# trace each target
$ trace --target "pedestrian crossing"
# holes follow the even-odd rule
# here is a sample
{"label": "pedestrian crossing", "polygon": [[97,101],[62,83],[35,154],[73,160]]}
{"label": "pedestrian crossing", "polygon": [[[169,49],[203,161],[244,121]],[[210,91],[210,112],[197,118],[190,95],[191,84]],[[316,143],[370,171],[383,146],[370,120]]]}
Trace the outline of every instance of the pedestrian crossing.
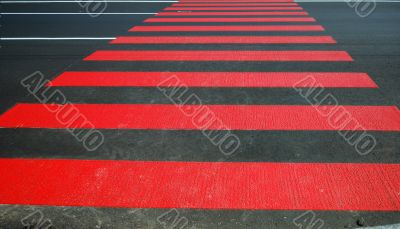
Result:
{"label": "pedestrian crossing", "polygon": [[[254,210],[400,211],[400,165],[396,163],[363,162],[343,163],[316,158],[312,163],[285,161],[274,161],[275,155],[268,158],[228,162],[213,159],[193,160],[166,160],[155,152],[150,160],[101,160],[95,157],[91,160],[64,158],[0,158],[1,182],[13,185],[9,189],[0,189],[0,203],[8,204],[128,208],[174,208],[205,209],[217,211],[225,209]],[[83,59],[84,64],[98,63],[106,67],[111,63],[155,62],[167,65],[174,63],[227,63],[231,65],[256,62],[261,64],[270,63],[280,67],[263,71],[220,71],[214,69],[210,71],[131,71],[126,68],[104,71],[98,69],[81,71],[67,70],[50,82],[46,88],[95,88],[104,87],[120,90],[132,88],[156,88],[162,90],[179,86],[168,81],[173,77],[177,78],[188,88],[225,88],[236,91],[264,89],[310,89],[310,84],[302,84],[303,80],[311,76],[318,88],[337,88],[350,91],[357,89],[381,90],[366,72],[320,71],[289,71],[280,64],[294,63],[311,65],[321,63],[341,63],[350,65],[356,61],[346,50],[337,50],[334,46],[336,42],[302,7],[290,0],[252,0],[248,2],[241,0],[181,0],[129,30],[129,34],[117,37],[104,49],[97,50]],[[315,101],[316,104],[199,104],[178,95],[182,102],[178,104],[130,103],[72,103],[74,110],[84,116],[97,130],[114,131],[132,130],[143,131],[172,131],[184,135],[191,135],[187,131],[221,130],[244,131],[248,134],[256,133],[289,134],[305,136],[314,131],[331,137],[339,131],[369,131],[380,134],[397,134],[400,130],[400,111],[395,105],[357,104],[336,106],[328,101]],[[25,103],[21,102],[0,116],[0,127],[12,129],[65,129],[69,127],[49,107],[54,106],[56,110],[66,110],[72,104],[55,104]],[[341,119],[345,116],[329,116],[321,114],[321,110],[334,114],[339,108],[359,125],[350,125]],[[239,134],[240,144],[251,148],[249,137],[242,139]],[[310,49],[292,50],[285,45],[297,47],[306,43]],[[295,143],[306,148],[315,143],[299,140]],[[221,122],[215,122],[203,113],[205,109]],[[226,48],[218,49],[206,45],[230,45],[231,49]],[[134,45],[155,45],[151,51]],[[165,48],[161,45],[183,45],[178,49]],[[201,45],[194,49],[184,47],[192,44]],[[271,48],[275,44],[284,45],[283,49]],[[239,45],[255,46],[248,50]],[[267,36],[256,32],[271,32]],[[312,151],[309,155],[325,153]],[[213,32],[223,33],[218,35],[209,35]],[[346,151],[344,155],[358,153]],[[198,151],[208,151],[199,146]],[[181,32],[193,32],[182,36]],[[151,136],[156,132],[145,132]],[[296,35],[280,34],[290,32]],[[319,147],[321,151],[329,149]]]}

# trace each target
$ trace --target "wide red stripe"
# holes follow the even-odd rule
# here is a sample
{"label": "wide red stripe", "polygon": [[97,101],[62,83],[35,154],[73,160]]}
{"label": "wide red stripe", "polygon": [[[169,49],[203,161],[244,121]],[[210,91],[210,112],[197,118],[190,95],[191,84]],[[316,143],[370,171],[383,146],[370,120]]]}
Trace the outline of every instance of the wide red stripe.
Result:
{"label": "wide red stripe", "polygon": [[0,204],[67,206],[115,207],[138,208],[184,208],[207,209],[241,209],[264,210],[332,210],[347,211],[352,210],[400,211],[400,164],[306,163],[258,163],[184,162],[130,161],[35,159],[0,159],[0,181],[3,186],[0,190]]}
{"label": "wide red stripe", "polygon": [[163,10],[169,11],[186,10],[200,10],[204,11],[208,10],[211,11],[220,10],[233,11],[237,10],[241,11],[246,10],[253,10],[257,11],[268,10],[302,10],[302,8],[300,7],[167,7]]}
{"label": "wide red stripe", "polygon": [[223,44],[227,43],[250,44],[317,44],[331,44],[336,43],[332,37],[328,36],[125,36],[121,37],[118,37],[110,42],[113,44],[210,44]]}
{"label": "wide red stripe", "polygon": [[247,16],[254,15],[275,16],[285,16],[289,15],[294,16],[294,15],[301,16],[307,16],[308,14],[309,13],[303,11],[287,12],[272,11],[270,12],[160,12],[155,15],[158,16]]}
{"label": "wide red stripe", "polygon": [[276,25],[258,25],[260,26],[252,25],[247,26],[245,25],[240,25],[234,26],[225,25],[221,26],[135,26],[128,31],[135,32],[161,32],[184,31],[202,32],[215,31],[305,31],[324,31],[324,27],[317,25],[280,25],[282,26]]}
{"label": "wide red stripe", "polygon": [[264,18],[260,17],[244,18],[161,18],[157,17],[159,18],[149,18],[144,21],[145,22],[211,22],[209,23],[216,22],[315,22],[315,19],[311,17],[282,17],[274,18],[270,17]]}
{"label": "wide red stripe", "polygon": [[176,3],[171,5],[173,7],[188,7],[201,6],[205,7],[210,6],[298,6],[298,4],[296,3]]}
{"label": "wide red stripe", "polygon": [[345,72],[341,73],[327,72],[64,72],[51,82],[51,86],[114,86],[121,87],[125,86],[148,87],[152,87],[161,86],[170,87],[175,86],[168,84],[169,77],[177,77],[181,82],[189,87],[295,87],[310,87],[310,84],[298,84],[298,82],[304,81],[308,77],[312,77],[315,81],[314,85],[325,87],[366,88],[376,88],[377,86],[366,73],[355,73]]}
{"label": "wide red stripe", "polygon": [[125,51],[115,50],[101,50],[95,52],[84,59],[87,61],[352,61],[352,59],[347,52],[343,51],[239,51],[235,51],[193,50],[178,51],[176,50],[164,50],[160,51],[146,50]]}
{"label": "wide red stripe", "polygon": [[[343,127],[332,125],[332,121],[342,118],[341,114],[345,114],[346,120],[350,117],[358,122],[365,130],[386,131],[400,131],[400,112],[396,106],[345,106],[339,111],[335,113],[336,106],[324,106],[317,109],[312,106],[286,105],[183,105],[179,107],[175,105],[159,104],[75,104],[73,113],[67,112],[73,107],[69,105],[48,104],[48,108],[42,104],[18,104],[0,117],[0,127],[19,128],[66,128],[69,121],[74,122],[72,114],[79,114],[92,123],[96,129],[156,129],[189,130],[207,129],[214,130],[224,129],[245,130],[339,130],[339,127],[348,130],[357,130],[358,126],[353,122]],[[321,110],[328,115],[331,110],[332,115],[327,117],[321,114]],[[214,117],[218,118],[224,125],[215,121]],[[81,128],[93,128],[89,125]],[[175,79],[170,82],[175,83]]]}
{"label": "wide red stripe", "polygon": [[292,0],[252,0],[248,1],[244,0],[181,0],[178,2],[183,3],[201,2],[213,3],[222,2],[226,2],[230,3],[235,2],[245,3],[258,2],[295,2]]}

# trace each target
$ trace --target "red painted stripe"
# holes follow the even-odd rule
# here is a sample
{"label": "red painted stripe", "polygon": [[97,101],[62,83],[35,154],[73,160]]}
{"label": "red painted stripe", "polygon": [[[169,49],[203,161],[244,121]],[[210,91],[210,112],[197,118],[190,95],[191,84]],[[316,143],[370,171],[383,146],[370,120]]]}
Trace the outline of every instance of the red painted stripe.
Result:
{"label": "red painted stripe", "polygon": [[92,61],[352,61],[352,59],[347,52],[343,51],[238,51],[225,51],[203,50],[200,51],[196,50],[187,50],[183,51],[179,50],[161,50],[163,51],[143,50],[128,51],[112,50],[99,50],[88,56],[83,60]]}
{"label": "red painted stripe", "polygon": [[163,10],[169,11],[186,10],[207,10],[211,11],[220,10],[232,11],[239,10],[253,10],[257,11],[268,10],[304,10],[300,7],[167,7]]}
{"label": "red painted stripe", "polygon": [[51,86],[112,86],[121,87],[126,86],[149,87],[164,86],[169,87],[173,86],[166,83],[161,85],[160,82],[167,82],[170,77],[174,76],[178,77],[180,81],[190,87],[295,87],[310,87],[310,85],[296,85],[311,75],[315,80],[315,84],[326,88],[331,87],[362,88],[377,88],[377,86],[366,73],[354,73],[346,72],[342,73],[326,72],[65,72],[51,82]]}
{"label": "red painted stripe", "polygon": [[347,211],[351,210],[366,211],[400,211],[400,164],[312,163],[295,163],[191,162],[127,161],[36,159],[0,159],[0,181],[3,186],[0,190],[0,204],[67,206],[116,207],[135,208],[184,208],[209,209],[291,210],[332,210]]}
{"label": "red painted stripe", "polygon": [[201,2],[213,3],[222,2],[226,2],[230,3],[235,2],[245,3],[258,2],[295,2],[292,0],[252,0],[248,1],[242,0],[181,0],[180,3],[184,3]]}
{"label": "red painted stripe", "polygon": [[287,12],[279,12],[275,11],[273,12],[160,12],[155,16],[247,16],[254,15],[275,16],[290,16],[288,15],[295,16],[293,15],[302,16],[307,16],[308,14],[309,13],[303,11]]}
{"label": "red painted stripe", "polygon": [[145,22],[211,22],[209,23],[216,22],[315,22],[315,19],[311,17],[281,17],[275,18],[269,17],[265,18],[259,17],[253,17],[251,18],[149,18],[144,21]]}
{"label": "red painted stripe", "polygon": [[[98,129],[156,129],[189,130],[209,129],[214,130],[228,128],[234,130],[332,130],[338,131],[338,127],[331,125],[329,117],[322,116],[314,106],[286,105],[184,105],[180,107],[175,105],[141,104],[74,104],[75,109]],[[67,111],[71,109],[71,105],[48,105],[55,110],[60,109],[57,114],[50,111],[42,104],[18,104],[0,117],[0,127],[17,128],[66,128],[66,122],[72,119]],[[354,119],[366,130],[383,131],[400,131],[400,111],[394,106],[343,106],[348,115]],[[338,107],[330,106],[322,106],[326,113]],[[344,127],[344,129],[355,130],[355,125],[351,124]],[[219,125],[219,122],[213,122],[213,116],[218,118],[225,126]],[[189,116],[182,112],[199,113],[198,115]],[[333,114],[333,119],[343,113],[342,109],[337,115]],[[63,124],[58,117],[66,117]]]}
{"label": "red painted stripe", "polygon": [[124,36],[122,37],[118,37],[109,43],[116,44],[209,44],[207,43],[214,44],[236,43],[243,44],[333,44],[337,42],[330,36]]}
{"label": "red painted stripe", "polygon": [[201,6],[205,7],[210,6],[298,6],[298,4],[296,3],[209,3],[211,4],[203,3],[177,3],[170,5],[173,7],[190,7]]}
{"label": "red painted stripe", "polygon": [[161,32],[184,31],[204,32],[213,31],[324,31],[324,27],[317,25],[280,25],[282,26],[276,25],[262,25],[258,26],[254,25],[238,25],[232,26],[225,25],[221,26],[135,26],[128,31],[135,32],[154,32],[156,31]]}

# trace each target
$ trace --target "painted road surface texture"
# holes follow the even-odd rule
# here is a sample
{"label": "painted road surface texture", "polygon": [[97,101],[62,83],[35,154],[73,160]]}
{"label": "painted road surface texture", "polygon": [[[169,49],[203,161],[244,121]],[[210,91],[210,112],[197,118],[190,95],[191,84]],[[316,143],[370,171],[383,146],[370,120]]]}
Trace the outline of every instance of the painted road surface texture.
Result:
{"label": "painted road surface texture", "polygon": [[400,3],[295,2],[290,0],[200,0],[153,1],[128,1],[72,1],[34,2],[3,1],[2,18],[0,134],[0,228],[304,228],[350,228],[395,224],[400,222],[400,120],[399,99]]}

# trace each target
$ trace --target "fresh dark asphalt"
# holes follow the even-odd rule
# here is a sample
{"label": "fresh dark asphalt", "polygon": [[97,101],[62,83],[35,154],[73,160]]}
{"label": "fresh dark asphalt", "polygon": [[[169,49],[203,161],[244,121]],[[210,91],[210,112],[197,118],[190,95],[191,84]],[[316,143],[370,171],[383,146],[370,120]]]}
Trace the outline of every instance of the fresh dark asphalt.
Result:
{"label": "fresh dark asphalt", "polygon": [[[36,102],[20,84],[21,79],[39,70],[50,80],[64,71],[83,70],[110,71],[114,70],[151,71],[358,71],[368,73],[381,89],[329,89],[342,105],[400,105],[400,3],[378,3],[376,11],[366,18],[360,18],[346,3],[299,3],[326,30],[325,34],[333,37],[339,43],[334,45],[259,45],[130,45],[129,49],[163,49],[262,50],[281,50],[314,49],[345,50],[356,60],[352,63],[273,63],[251,62],[243,63],[217,62],[173,62],[99,63],[81,61],[85,57],[98,49],[123,49],[128,46],[108,45],[108,41],[1,41],[0,58],[0,114],[19,102]],[[148,160],[195,161],[218,161],[221,157],[220,152],[200,132],[192,131],[103,130],[107,142],[95,152],[88,152],[65,130],[33,129],[0,129],[0,153],[6,157]],[[375,152],[362,157],[335,132],[311,131],[293,131],[289,132],[271,131],[235,131],[242,143],[241,150],[225,161],[309,162],[400,163],[400,133],[372,132],[378,143]],[[88,15],[3,15],[0,19],[1,37],[114,37],[128,34],[128,29],[153,15],[103,15],[93,18]],[[52,221],[56,228],[106,228],[163,228],[155,219],[166,209],[129,209],[34,207],[43,211],[44,215]],[[196,228],[297,228],[291,221],[304,211],[231,211],[179,210]],[[199,96],[205,104],[307,104],[300,96],[290,89],[199,89],[190,89]],[[162,94],[151,88],[61,88],[70,102],[78,103],[170,103]],[[400,214],[396,212],[356,212],[315,211],[320,219],[324,219],[326,228],[340,228],[400,223]],[[1,12],[85,12],[77,3],[54,3],[50,4],[2,4]],[[0,228],[22,228],[21,219],[35,210],[27,206],[0,206]],[[147,13],[158,12],[172,3],[110,3],[105,12],[140,12]],[[276,33],[258,32],[253,35],[265,35]],[[245,33],[233,32],[228,34],[240,35]],[[217,32],[201,34],[223,34]],[[187,32],[181,34],[196,34]]]}

